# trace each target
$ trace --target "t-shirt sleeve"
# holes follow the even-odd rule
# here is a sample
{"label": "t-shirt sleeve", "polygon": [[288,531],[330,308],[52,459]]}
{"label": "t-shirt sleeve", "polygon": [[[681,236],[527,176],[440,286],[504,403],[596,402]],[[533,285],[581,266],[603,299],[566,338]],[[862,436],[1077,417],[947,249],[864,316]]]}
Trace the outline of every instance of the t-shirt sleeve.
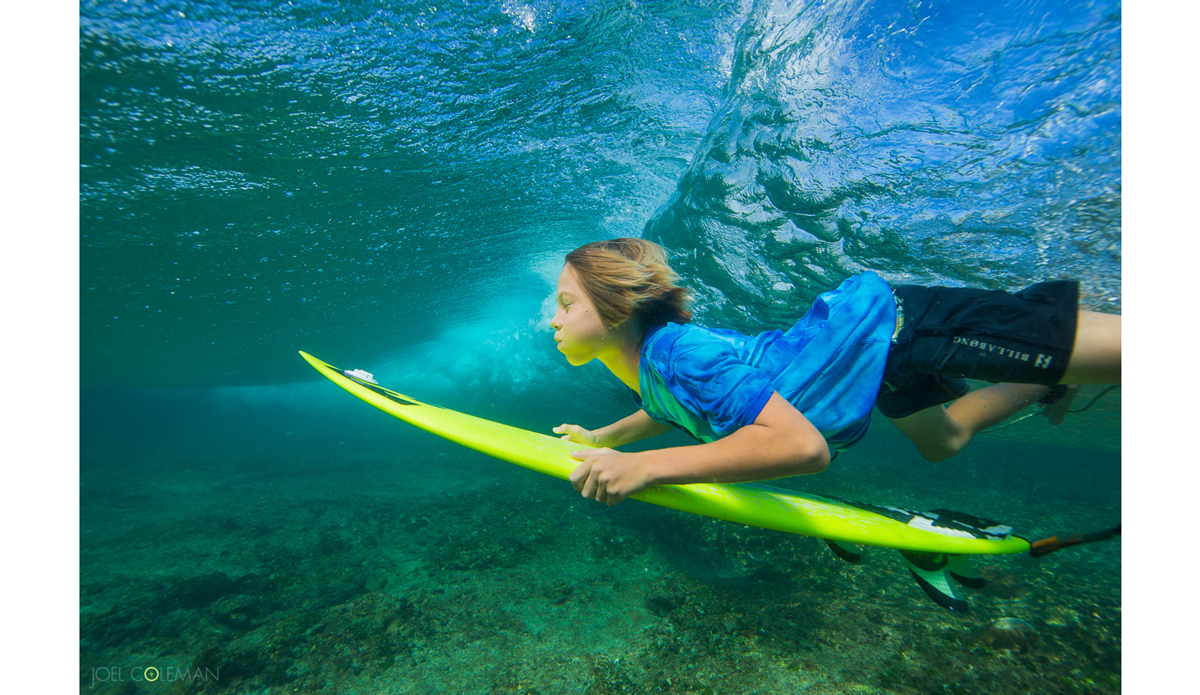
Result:
{"label": "t-shirt sleeve", "polygon": [[667,386],[678,401],[709,424],[717,436],[722,438],[755,421],[774,391],[770,378],[766,374],[743,361],[732,346],[722,340],[700,342],[690,345],[677,345],[673,355],[671,374],[667,381]]}

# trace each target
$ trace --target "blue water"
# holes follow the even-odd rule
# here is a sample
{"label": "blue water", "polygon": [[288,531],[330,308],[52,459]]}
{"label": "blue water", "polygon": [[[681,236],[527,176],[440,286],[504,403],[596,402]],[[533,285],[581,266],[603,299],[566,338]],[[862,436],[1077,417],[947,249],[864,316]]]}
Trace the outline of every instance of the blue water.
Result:
{"label": "blue water", "polygon": [[[314,475],[335,501],[353,487],[467,498],[480,484],[534,489],[519,505],[536,507],[567,492],[417,434],[321,381],[295,352],[304,350],[341,366],[374,372],[381,382],[422,399],[544,431],[564,420],[596,425],[623,415],[633,406],[613,379],[597,365],[571,370],[553,348],[549,298],[565,253],[582,243],[615,236],[644,236],[668,246],[685,283],[697,291],[697,322],[754,331],[786,326],[818,294],[863,269],[891,280],[1012,289],[1063,276],[1081,281],[1084,306],[1121,312],[1121,6],[1116,2],[82,2],[80,6],[81,476],[85,607],[129,576],[99,560],[109,546],[98,539],[146,527],[178,528],[172,514],[200,498],[179,493],[175,505],[145,507],[115,493],[89,496],[89,486],[147,476],[168,489],[225,482],[209,491],[240,510],[276,497],[265,518],[291,519],[287,505],[309,506]],[[886,423],[805,489],[880,502],[931,506],[953,502],[1035,527],[1028,534],[1090,529],[1119,519],[1120,391],[1106,396],[1058,430],[1028,421],[997,432],[953,468],[964,474],[913,485],[912,467],[919,464]],[[1042,655],[1071,652],[1099,693],[1120,685],[1109,647],[1075,653],[1087,639],[1111,646],[1089,629],[1119,614],[1116,548],[1079,556],[1077,606],[1031,604],[1008,610],[998,597],[982,614],[1026,620],[1043,632]],[[649,674],[649,646],[621,640],[651,624],[592,626],[615,636],[604,654],[639,664],[617,685],[594,676],[600,665],[559,684],[561,692],[689,692]],[[106,644],[85,609],[84,632],[95,638],[80,673],[124,656],[126,650],[164,649],[193,664],[207,647],[160,625]],[[433,622],[411,635],[412,654],[446,652],[448,642],[501,650],[496,624],[472,642],[429,597],[423,609]],[[511,664],[479,692],[554,692],[548,670]],[[875,664],[858,682],[924,692],[915,675],[863,646],[862,662]],[[141,568],[142,574],[203,576],[268,571],[218,554],[186,571],[167,562]],[[367,687],[429,686],[430,672],[401,664],[355,674]],[[241,674],[238,688],[354,690],[348,683]],[[768,647],[709,641],[690,664],[738,669],[732,654]],[[759,681],[801,686],[785,679],[818,672],[817,656],[793,657],[780,676],[759,663]],[[650,621],[702,603],[697,594],[630,599],[652,607]],[[587,537],[604,536],[605,514],[586,505],[562,513],[598,524],[576,530]],[[978,654],[980,672],[999,673],[1032,655]],[[469,570],[459,581],[501,603],[518,600]],[[864,588],[886,618],[914,630],[932,618],[892,618],[906,612]],[[748,562],[759,536],[735,537],[721,562]],[[1062,461],[1088,461],[1095,474],[1087,489],[1064,487],[1075,471]],[[1064,681],[1012,679],[1008,687],[1073,692]],[[256,526],[242,516],[194,533],[236,533]],[[981,693],[985,687],[940,674],[938,685]],[[837,588],[804,600],[827,614]],[[571,607],[583,589],[546,589]],[[582,567],[579,557],[552,554],[551,567]],[[749,640],[754,626],[744,620],[725,632]],[[638,536],[653,554],[673,543]],[[479,517],[480,527],[501,529],[499,518]],[[622,565],[605,570],[631,587]],[[1037,568],[1007,566],[1014,575],[1036,575]],[[527,628],[552,643],[556,630]],[[704,587],[710,570],[689,569]]]}

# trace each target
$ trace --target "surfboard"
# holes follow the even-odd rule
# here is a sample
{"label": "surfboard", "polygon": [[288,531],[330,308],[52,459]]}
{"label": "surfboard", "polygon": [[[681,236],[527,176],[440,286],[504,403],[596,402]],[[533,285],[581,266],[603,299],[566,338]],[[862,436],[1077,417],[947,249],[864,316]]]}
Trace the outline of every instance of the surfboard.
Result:
{"label": "surfboard", "polygon": [[[839,550],[840,544],[862,544],[910,551],[904,557],[920,582],[927,571],[942,572],[945,558],[923,561],[916,553],[959,555],[986,555],[1019,553],[1031,550],[1029,540],[1012,534],[1012,528],[997,522],[949,510],[916,511],[786,490],[756,483],[663,485],[632,495],[630,499],[740,524],[826,539],[839,556],[855,562],[854,550]],[[379,385],[369,373],[359,370],[343,370],[301,351],[300,355],[325,377],[360,399],[393,416],[436,435],[488,455],[565,481],[579,462],[568,454],[588,447],[552,436],[511,426],[422,402]],[[953,578],[967,585],[965,569]],[[922,567],[931,563],[942,564],[931,570]]]}

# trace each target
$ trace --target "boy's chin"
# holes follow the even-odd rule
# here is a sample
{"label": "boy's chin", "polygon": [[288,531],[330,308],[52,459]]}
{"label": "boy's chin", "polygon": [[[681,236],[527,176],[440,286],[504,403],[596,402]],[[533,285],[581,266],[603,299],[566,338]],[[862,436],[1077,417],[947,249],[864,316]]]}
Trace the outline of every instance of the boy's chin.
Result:
{"label": "boy's chin", "polygon": [[584,357],[569,355],[563,355],[571,366],[581,366],[586,364],[592,360],[592,357]]}

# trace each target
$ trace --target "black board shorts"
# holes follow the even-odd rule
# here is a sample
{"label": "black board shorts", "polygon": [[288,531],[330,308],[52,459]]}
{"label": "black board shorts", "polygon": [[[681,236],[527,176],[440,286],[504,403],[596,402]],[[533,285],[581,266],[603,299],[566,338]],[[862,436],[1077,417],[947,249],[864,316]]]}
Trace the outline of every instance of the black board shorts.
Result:
{"label": "black board shorts", "polygon": [[897,324],[876,405],[888,418],[901,418],[960,397],[970,390],[966,378],[996,382],[1056,385],[1063,378],[1074,344],[1078,318],[1079,284],[1074,281],[1041,282],[1014,294],[1001,291],[908,285],[893,286],[897,306]]}

